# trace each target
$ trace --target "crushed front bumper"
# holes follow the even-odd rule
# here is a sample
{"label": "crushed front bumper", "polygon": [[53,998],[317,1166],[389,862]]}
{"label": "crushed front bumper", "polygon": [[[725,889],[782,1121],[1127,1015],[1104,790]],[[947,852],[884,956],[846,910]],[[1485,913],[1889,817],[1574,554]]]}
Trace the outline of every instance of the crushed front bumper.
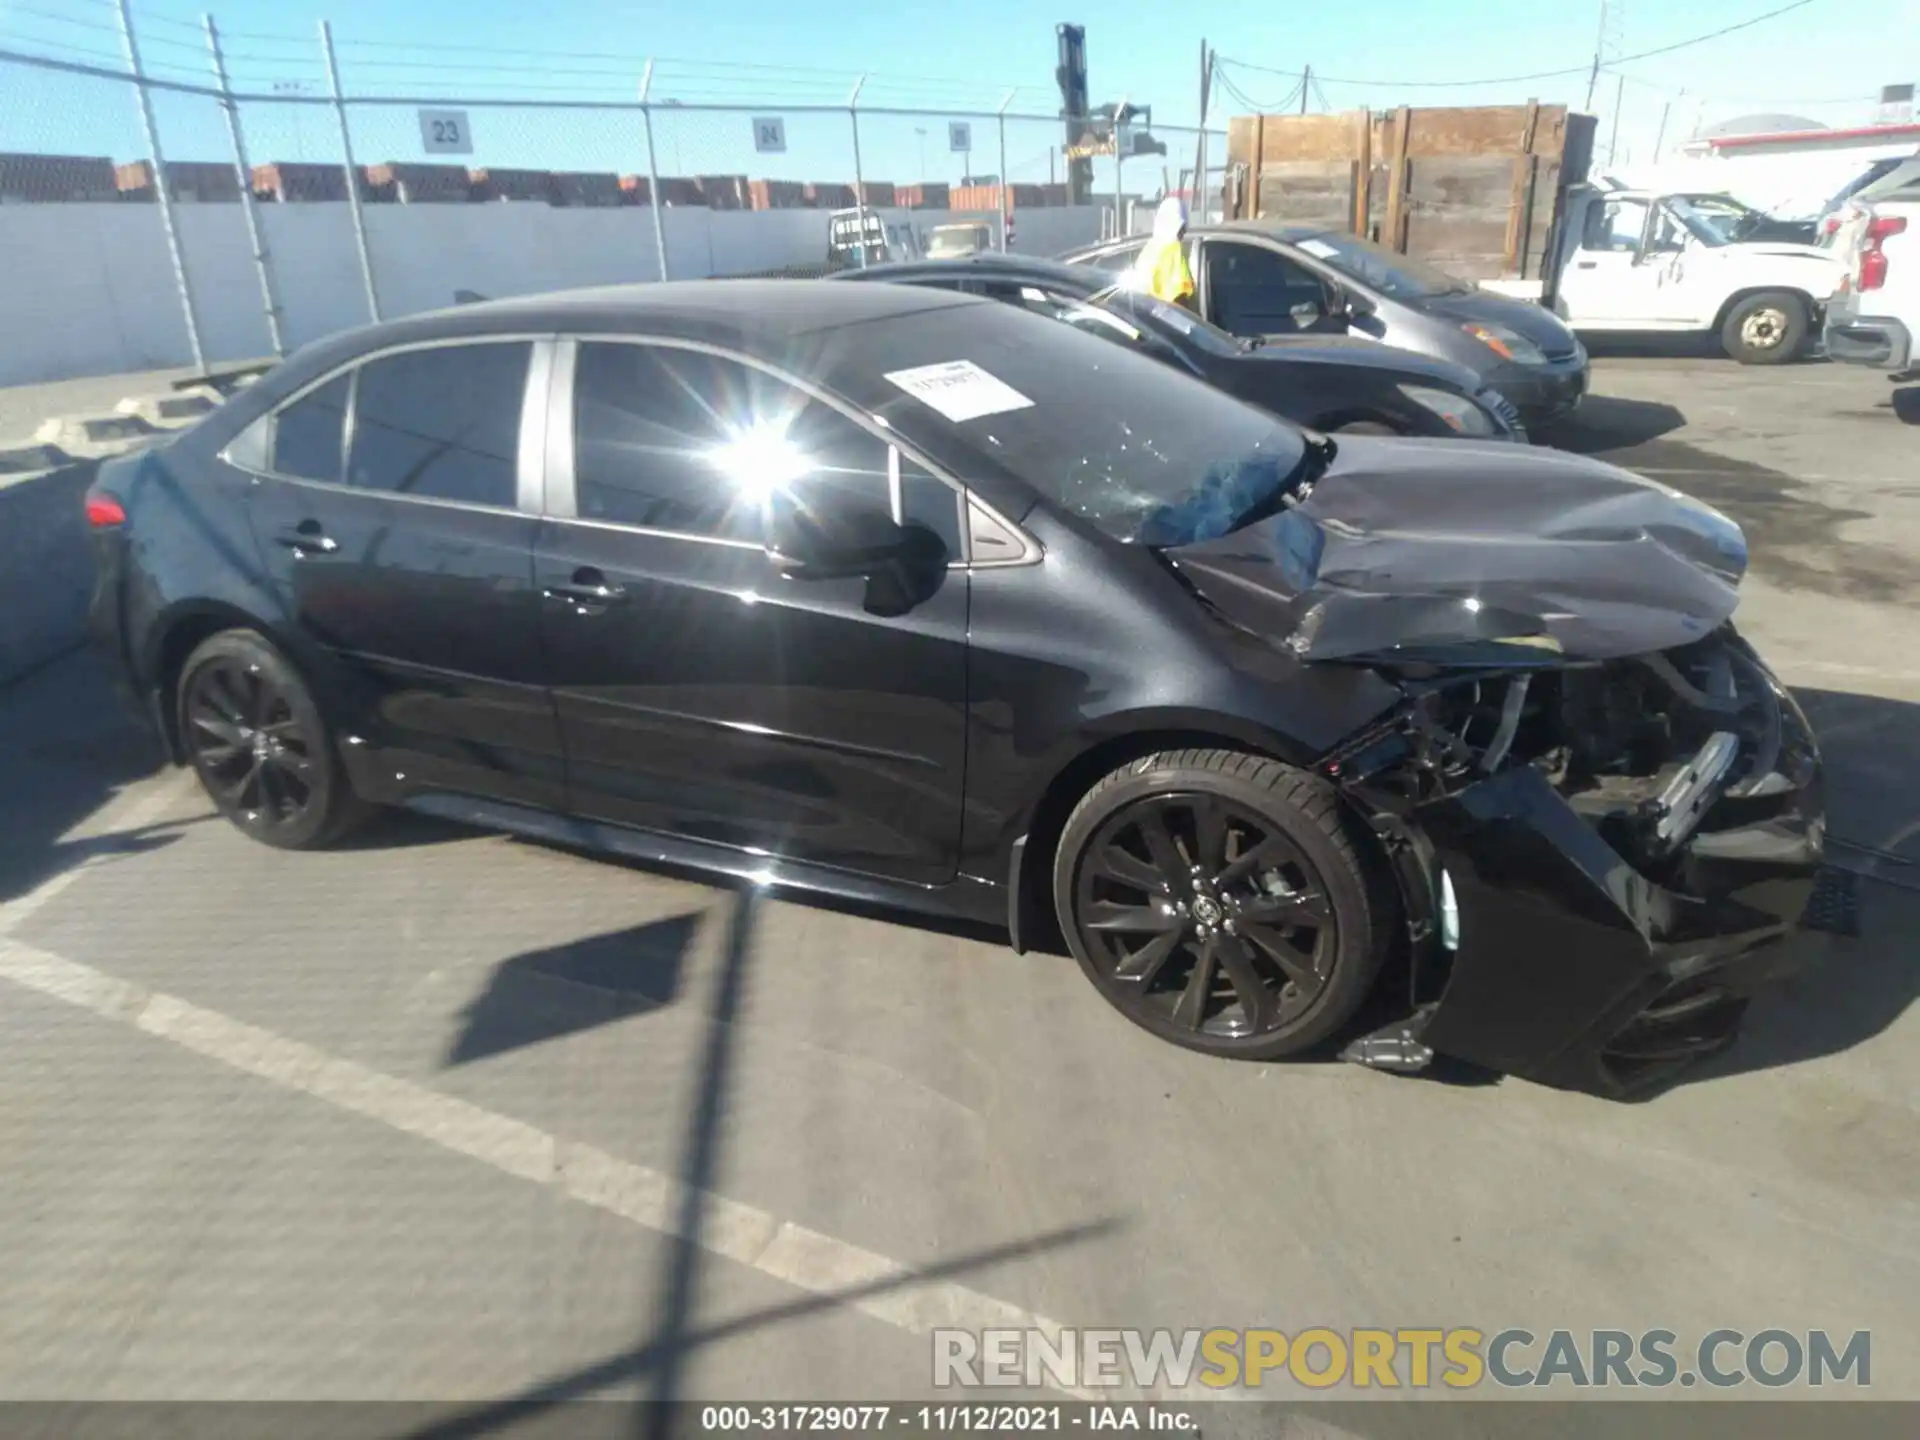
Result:
{"label": "crushed front bumper", "polygon": [[[1623,1098],[1656,1089],[1688,1065],[1731,1044],[1751,995],[1791,963],[1789,945],[1822,863],[1824,824],[1819,752],[1798,704],[1756,659],[1747,671],[1761,688],[1762,732],[1741,737],[1739,763],[1710,788],[1653,879],[1633,863],[1532,764],[1516,765],[1403,811],[1399,832],[1409,837],[1449,913],[1425,927],[1427,993],[1420,994],[1423,962],[1416,956],[1409,1015],[1348,1047],[1346,1058],[1397,1069],[1418,1069],[1434,1051],[1552,1085]],[[1438,955],[1448,931],[1458,947]]]}

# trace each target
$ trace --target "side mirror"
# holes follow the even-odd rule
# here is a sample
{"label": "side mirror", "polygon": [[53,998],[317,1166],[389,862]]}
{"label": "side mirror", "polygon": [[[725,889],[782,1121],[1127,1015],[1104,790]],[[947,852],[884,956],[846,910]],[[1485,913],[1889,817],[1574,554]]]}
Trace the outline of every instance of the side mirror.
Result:
{"label": "side mirror", "polygon": [[1377,308],[1371,299],[1363,295],[1350,291],[1342,291],[1340,298],[1344,312],[1350,320],[1364,319],[1375,314]]}

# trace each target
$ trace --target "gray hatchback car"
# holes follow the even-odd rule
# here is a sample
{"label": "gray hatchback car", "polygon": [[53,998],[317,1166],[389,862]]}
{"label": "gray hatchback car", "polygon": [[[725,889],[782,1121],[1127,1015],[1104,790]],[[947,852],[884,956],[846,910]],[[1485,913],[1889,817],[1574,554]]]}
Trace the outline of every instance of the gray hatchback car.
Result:
{"label": "gray hatchback car", "polygon": [[[1564,322],[1539,304],[1498,295],[1355,235],[1312,227],[1256,221],[1188,228],[1187,237],[1200,312],[1219,327],[1246,339],[1306,333],[1355,334],[1467,366],[1513,403],[1530,430],[1572,411],[1589,384],[1589,355]],[[1148,237],[1138,235],[1067,253],[1061,259],[1116,271],[1126,270]]]}

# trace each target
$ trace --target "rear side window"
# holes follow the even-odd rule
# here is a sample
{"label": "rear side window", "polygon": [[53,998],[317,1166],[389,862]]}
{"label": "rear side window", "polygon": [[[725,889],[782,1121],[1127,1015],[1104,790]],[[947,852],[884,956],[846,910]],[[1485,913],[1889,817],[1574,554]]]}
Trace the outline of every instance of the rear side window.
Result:
{"label": "rear side window", "polygon": [[278,412],[273,421],[270,470],[290,477],[338,483],[342,478],[343,434],[351,375],[343,373]]}
{"label": "rear side window", "polygon": [[514,508],[517,496],[517,447],[531,347],[527,341],[446,346],[405,352],[371,360],[359,369],[348,477],[354,487],[501,508]]}
{"label": "rear side window", "polygon": [[1089,257],[1084,260],[1073,262],[1112,272],[1123,272],[1130,268],[1140,253],[1141,245],[1129,245],[1115,250]]}
{"label": "rear side window", "polygon": [[[892,509],[889,444],[836,410],[775,376],[725,357],[648,345],[587,343],[580,347],[575,380],[575,480],[578,517],[710,539],[762,543],[763,506],[776,488],[797,502],[830,511],[854,507]],[[932,527],[959,556],[959,495],[945,483],[903,461],[900,470],[900,516]]]}

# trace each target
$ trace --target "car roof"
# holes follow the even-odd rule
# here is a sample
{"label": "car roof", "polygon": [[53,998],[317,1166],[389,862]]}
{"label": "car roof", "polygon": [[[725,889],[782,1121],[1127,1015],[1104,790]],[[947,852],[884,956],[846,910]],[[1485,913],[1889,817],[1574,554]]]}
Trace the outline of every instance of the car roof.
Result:
{"label": "car roof", "polygon": [[704,279],[661,283],[639,283],[544,293],[461,305],[346,331],[309,346],[250,388],[271,402],[326,370],[370,353],[400,345],[493,336],[565,333],[656,336],[710,343],[765,359],[782,357],[803,336],[955,305],[992,305],[988,299],[921,287],[825,285],[816,279]]}
{"label": "car roof", "polygon": [[1207,225],[1191,227],[1203,233],[1252,232],[1289,243],[1295,243],[1327,233],[1327,226],[1292,224],[1269,219],[1237,219],[1218,225]]}
{"label": "car roof", "polygon": [[1022,278],[1067,285],[1088,291],[1111,285],[1112,277],[1090,267],[1049,259],[985,251],[966,256],[892,262],[859,270],[841,271],[830,277],[835,280],[911,281],[922,280],[951,280],[984,275],[1012,279]]}
{"label": "car roof", "polygon": [[859,323],[942,306],[951,300],[921,293],[852,293],[808,279],[715,279],[663,283],[639,283],[532,295],[462,306],[419,317],[422,324],[439,320],[465,334],[464,322],[471,321],[496,328],[627,329],[673,334],[688,328],[723,327],[751,337],[784,340],[847,324]]}

